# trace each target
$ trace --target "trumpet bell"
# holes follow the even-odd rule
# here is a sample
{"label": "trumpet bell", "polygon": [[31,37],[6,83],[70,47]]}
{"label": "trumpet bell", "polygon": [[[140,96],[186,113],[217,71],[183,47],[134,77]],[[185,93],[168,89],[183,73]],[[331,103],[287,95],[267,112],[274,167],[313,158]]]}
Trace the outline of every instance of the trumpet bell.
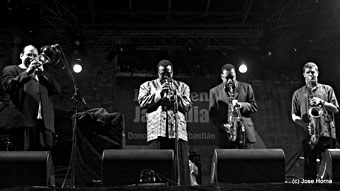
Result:
{"label": "trumpet bell", "polygon": [[40,49],[42,53],[39,55],[38,56],[36,59],[39,63],[44,64],[51,63],[55,64],[59,63],[60,59],[60,51],[56,48],[58,47],[54,46],[45,45]]}

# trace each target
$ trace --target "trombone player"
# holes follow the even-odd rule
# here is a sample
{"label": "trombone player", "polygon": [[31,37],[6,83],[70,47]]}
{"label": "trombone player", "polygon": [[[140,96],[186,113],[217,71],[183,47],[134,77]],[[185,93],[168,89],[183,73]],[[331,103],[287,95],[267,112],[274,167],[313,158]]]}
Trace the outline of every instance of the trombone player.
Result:
{"label": "trombone player", "polygon": [[303,75],[305,79],[305,85],[295,91],[292,97],[292,106],[291,110],[292,120],[298,125],[304,128],[308,135],[306,140],[303,141],[304,161],[304,179],[309,180],[315,180],[317,173],[317,159],[321,159],[321,156],[326,149],[335,148],[336,144],[336,134],[335,129],[334,114],[339,111],[339,106],[333,88],[329,85],[318,83],[318,74],[319,76],[318,66],[313,62],[307,62],[303,67]]}

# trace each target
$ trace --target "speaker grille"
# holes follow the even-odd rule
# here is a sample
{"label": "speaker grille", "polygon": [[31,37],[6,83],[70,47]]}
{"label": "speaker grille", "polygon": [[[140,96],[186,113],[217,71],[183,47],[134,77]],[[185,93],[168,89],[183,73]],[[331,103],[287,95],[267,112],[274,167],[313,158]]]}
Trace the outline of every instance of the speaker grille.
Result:
{"label": "speaker grille", "polygon": [[259,183],[280,182],[284,182],[285,170],[285,164],[284,153],[282,149],[215,149],[213,159],[213,163],[211,177],[211,182],[232,183]]}
{"label": "speaker grille", "polygon": [[140,176],[142,172],[148,169],[152,170],[158,175],[162,176],[166,179],[173,180],[174,172],[173,174],[174,164],[174,154],[173,150],[152,150],[147,149],[145,150],[104,150],[102,158],[103,172],[103,186],[106,187],[138,184],[140,181]]}
{"label": "speaker grille", "polygon": [[53,169],[52,159],[49,151],[0,151],[0,187],[30,186],[54,186],[54,181],[50,178],[54,178]]}

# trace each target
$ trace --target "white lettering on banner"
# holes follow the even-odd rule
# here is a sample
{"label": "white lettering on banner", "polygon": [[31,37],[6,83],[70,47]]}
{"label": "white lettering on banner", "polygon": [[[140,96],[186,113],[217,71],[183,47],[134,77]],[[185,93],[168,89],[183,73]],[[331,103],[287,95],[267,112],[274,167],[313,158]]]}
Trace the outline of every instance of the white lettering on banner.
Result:
{"label": "white lettering on banner", "polygon": [[[186,114],[186,119],[188,123],[209,123],[209,114],[208,109],[199,109],[198,105],[191,108],[191,110],[187,113]],[[146,109],[142,109],[138,106],[135,106],[135,116],[133,122],[136,123],[140,122],[145,123],[146,121]]]}
{"label": "white lettering on banner", "polygon": [[146,109],[145,109],[140,110],[142,109],[138,106],[135,106],[135,117],[133,121],[135,123],[141,122],[144,123],[146,122]]}
{"label": "white lettering on banner", "polygon": [[133,140],[140,139],[146,139],[147,138],[146,133],[138,133],[128,132],[128,134],[127,138],[131,140],[132,138]]}
{"label": "white lettering on banner", "polygon": [[202,102],[206,101],[207,103],[209,100],[209,96],[207,92],[191,92],[191,98],[192,102],[198,102],[198,101]]}
{"label": "white lettering on banner", "polygon": [[188,135],[189,140],[212,140],[216,138],[215,134],[213,133],[208,132],[194,133],[189,132]]}
{"label": "white lettering on banner", "polygon": [[[208,102],[209,100],[209,94],[206,92],[191,92],[190,95],[192,102]],[[138,102],[138,99],[139,89],[134,89],[134,97],[133,101]]]}
{"label": "white lettering on banner", "polygon": [[134,97],[133,101],[139,102],[138,101],[138,99],[139,89],[134,89]]}
{"label": "white lettering on banner", "polygon": [[[189,132],[188,135],[189,140],[212,140],[216,138],[216,135],[213,133],[207,132],[193,133]],[[140,140],[145,139],[147,138],[146,133],[140,133],[128,132],[128,134],[127,138],[130,140]]]}
{"label": "white lettering on banner", "polygon": [[193,106],[190,111],[186,113],[186,119],[188,123],[209,123],[209,113],[208,109],[199,109],[199,107],[197,106]]}

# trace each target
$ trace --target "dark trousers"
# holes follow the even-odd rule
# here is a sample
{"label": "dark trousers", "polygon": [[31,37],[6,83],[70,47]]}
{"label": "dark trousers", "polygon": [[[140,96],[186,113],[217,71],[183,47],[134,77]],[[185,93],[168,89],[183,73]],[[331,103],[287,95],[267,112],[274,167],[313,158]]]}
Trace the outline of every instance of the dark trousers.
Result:
{"label": "dark trousers", "polygon": [[14,147],[14,150],[19,151],[50,151],[53,145],[53,133],[49,130],[46,129],[44,125],[43,120],[37,120],[37,123],[35,127],[22,127],[11,129],[8,132],[11,141]]}
{"label": "dark trousers", "polygon": [[[234,142],[228,141],[227,137],[227,133],[225,131],[221,131],[220,129],[219,139],[219,148],[222,149],[242,149],[242,147]],[[246,136],[246,140],[245,144],[244,149],[253,149],[255,144],[255,142],[250,142]]]}
{"label": "dark trousers", "polygon": [[[180,174],[179,172],[180,180],[180,185],[190,185],[190,177],[189,162],[188,143],[185,141],[179,140],[178,149],[179,157],[178,155],[179,161],[179,166]],[[171,149],[175,151],[175,139],[170,139],[162,137],[157,138],[159,139],[153,140],[149,143],[149,148],[152,149]],[[174,180],[175,183],[178,180]]]}
{"label": "dark trousers", "polygon": [[328,137],[320,137],[318,144],[313,148],[310,147],[309,140],[307,140],[303,141],[304,161],[304,179],[312,180],[316,180],[318,166],[317,159],[322,160],[322,155],[326,149],[335,148],[336,146],[336,140],[332,139]]}

